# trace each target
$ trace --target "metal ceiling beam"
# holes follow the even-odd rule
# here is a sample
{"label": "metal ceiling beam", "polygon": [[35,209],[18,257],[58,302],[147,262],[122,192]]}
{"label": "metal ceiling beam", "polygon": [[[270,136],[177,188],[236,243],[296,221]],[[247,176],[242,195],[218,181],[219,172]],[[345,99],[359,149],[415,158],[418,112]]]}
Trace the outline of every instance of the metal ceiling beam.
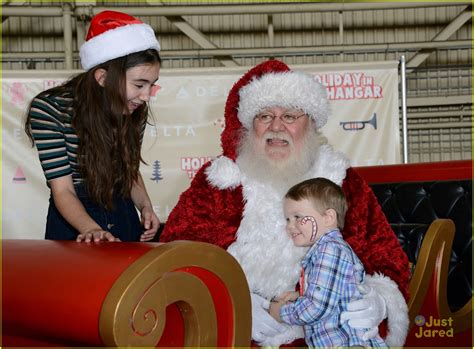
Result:
{"label": "metal ceiling beam", "polygon": [[209,49],[199,50],[166,50],[162,51],[164,57],[175,57],[204,56],[225,55],[240,56],[263,55],[281,55],[304,54],[319,54],[326,53],[330,54],[347,53],[356,53],[361,52],[365,53],[378,52],[385,52],[417,50],[421,48],[441,49],[456,48],[472,48],[472,40],[458,40],[456,41],[434,42],[422,42],[400,43],[385,44],[343,45],[307,46],[284,47],[244,48]]}
{"label": "metal ceiling beam", "polygon": [[[385,52],[404,51],[417,50],[421,48],[440,49],[467,48],[472,48],[472,40],[456,40],[458,41],[428,42],[418,42],[404,43],[382,44],[348,45],[340,45],[285,47],[257,48],[229,48],[177,50],[161,50],[160,55],[164,58],[198,58],[218,56],[231,56],[235,57],[242,56],[269,56],[294,55],[298,54],[305,55],[317,54],[362,53]],[[1,58],[5,61],[17,59],[23,60],[34,59],[57,59],[64,58],[64,52],[3,52]]]}
{"label": "metal ceiling beam", "polygon": [[[183,16],[165,16],[165,18],[197,44],[201,47],[205,49],[215,49],[219,47],[213,42],[203,33],[198,29],[188,22],[184,18]],[[238,63],[228,56],[229,57],[216,57],[216,59],[223,65],[227,67],[233,67],[238,66]],[[146,2],[151,5],[153,5],[153,0],[147,0]]]}
{"label": "metal ceiling beam", "polygon": [[[459,14],[455,19],[436,35],[432,40],[438,42],[447,40],[460,28],[468,21],[472,18],[472,11],[469,5],[464,11]],[[435,50],[431,49],[429,50],[423,50],[418,53],[407,62],[407,72],[411,72],[415,68],[425,61]]]}
{"label": "metal ceiling beam", "polygon": [[465,104],[467,105],[472,104],[472,95],[461,95],[459,96],[449,96],[441,97],[443,96],[429,97],[412,97],[408,99],[407,104],[408,107],[437,106],[450,105]]}
{"label": "metal ceiling beam", "polygon": [[452,122],[450,123],[442,123],[420,124],[409,124],[408,129],[411,130],[420,130],[425,129],[429,130],[436,129],[460,128],[467,129],[472,128],[472,123],[470,122]]}
{"label": "metal ceiling beam", "polygon": [[65,67],[65,68],[69,70],[73,68],[73,54],[74,56],[72,41],[73,41],[72,28],[72,13],[70,5],[65,4],[63,7],[63,23],[64,29],[63,33],[64,43]]}
{"label": "metal ceiling beam", "polygon": [[472,110],[459,110],[441,111],[437,111],[433,110],[435,111],[423,112],[409,112],[409,119],[423,118],[438,118],[453,117],[451,118],[458,117],[472,117]]}
{"label": "metal ceiling beam", "polygon": [[[317,12],[376,10],[418,8],[456,6],[472,4],[468,1],[461,2],[413,2],[409,3],[399,2],[367,3],[299,3],[265,4],[221,5],[200,5],[168,6],[158,5],[126,7],[122,6],[104,7],[77,6],[74,11],[75,15],[93,15],[99,12],[113,8],[115,10],[125,12],[135,16],[159,15],[166,16],[185,16],[218,15],[260,14],[294,13]],[[2,11],[4,16],[62,16],[60,6],[31,7],[7,5],[3,7]]]}
{"label": "metal ceiling beam", "polygon": [[[193,26],[188,22],[181,16],[165,16],[169,21],[192,40],[200,46],[205,49],[218,49],[218,46],[213,43],[208,37],[199,30]],[[215,58],[227,67],[233,67],[238,66],[238,63],[233,60],[230,56],[224,57],[219,57],[219,56]]]}
{"label": "metal ceiling beam", "polygon": [[[12,0],[5,0],[7,1],[2,1],[1,7],[3,8],[3,7],[8,5],[11,4]],[[4,16],[2,13],[1,21],[2,19],[2,23],[9,18],[7,17],[9,16]],[[20,5],[25,2],[23,1],[24,2],[19,2],[16,4]],[[0,11],[1,13],[1,8]]]}

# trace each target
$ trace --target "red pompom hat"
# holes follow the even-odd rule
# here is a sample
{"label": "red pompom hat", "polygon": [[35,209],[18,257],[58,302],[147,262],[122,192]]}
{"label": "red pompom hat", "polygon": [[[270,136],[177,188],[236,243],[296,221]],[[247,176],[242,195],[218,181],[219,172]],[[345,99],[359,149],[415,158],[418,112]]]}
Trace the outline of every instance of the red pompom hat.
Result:
{"label": "red pompom hat", "polygon": [[247,72],[230,90],[225,109],[225,128],[221,136],[223,154],[233,160],[236,160],[236,150],[240,131],[242,127],[250,130],[254,118],[259,112],[268,107],[276,106],[299,109],[303,110],[308,116],[314,120],[317,130],[326,124],[330,111],[325,88],[310,75],[302,72],[291,71],[286,64],[278,60],[268,60],[256,66]]}
{"label": "red pompom hat", "polygon": [[251,129],[254,117],[263,109],[276,106],[303,110],[314,122],[315,129],[319,129],[327,122],[330,112],[326,89],[309,74],[293,71],[284,63],[278,60],[268,60],[252,68],[235,83],[229,93],[225,108],[225,127],[221,135],[222,156],[216,159],[206,170],[210,182],[218,188],[234,188],[240,184],[240,172],[235,162],[242,129]]}
{"label": "red pompom hat", "polygon": [[149,49],[154,49],[160,52],[160,45],[151,26],[130,15],[121,12],[113,11],[103,11],[93,17],[86,38],[86,42],[80,47],[80,58],[83,69],[87,70],[100,64],[116,58],[122,57],[132,53],[143,51]]}

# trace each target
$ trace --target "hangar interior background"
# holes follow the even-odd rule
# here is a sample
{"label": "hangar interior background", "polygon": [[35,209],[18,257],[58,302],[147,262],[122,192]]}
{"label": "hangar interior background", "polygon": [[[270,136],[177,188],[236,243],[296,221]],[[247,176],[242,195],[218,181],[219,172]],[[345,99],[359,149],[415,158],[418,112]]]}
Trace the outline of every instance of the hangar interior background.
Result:
{"label": "hangar interior background", "polygon": [[91,17],[102,10],[113,9],[126,12],[143,20],[153,27],[162,46],[163,68],[168,69],[251,66],[272,57],[283,60],[289,65],[400,60],[403,55],[406,61],[406,70],[409,162],[420,162],[465,159],[472,159],[472,9],[471,2],[330,2],[285,2],[223,1],[195,2],[143,1],[2,1],[2,70],[43,70],[80,69],[78,50],[84,39]]}

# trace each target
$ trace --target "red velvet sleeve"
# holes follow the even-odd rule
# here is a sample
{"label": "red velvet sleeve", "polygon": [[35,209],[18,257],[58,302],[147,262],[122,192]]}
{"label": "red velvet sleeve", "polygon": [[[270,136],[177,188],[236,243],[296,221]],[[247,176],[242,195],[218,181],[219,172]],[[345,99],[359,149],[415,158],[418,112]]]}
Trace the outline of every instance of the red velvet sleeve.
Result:
{"label": "red velvet sleeve", "polygon": [[188,189],[180,195],[178,202],[171,212],[166,223],[163,231],[160,236],[160,242],[167,242],[175,240],[191,240],[211,243],[226,249],[235,239],[235,234],[241,222],[243,207],[243,200],[241,187],[234,189],[221,190],[211,187],[207,181],[205,170],[209,164],[206,164],[199,170]]}
{"label": "red velvet sleeve", "polygon": [[348,210],[343,231],[344,238],[351,246],[361,260],[366,270],[367,275],[376,272],[381,273],[388,277],[398,284],[400,290],[406,299],[408,299],[408,287],[410,275],[408,259],[397,238],[390,226],[375,195],[372,190],[362,177],[361,177],[350,167],[342,186],[348,202]]}

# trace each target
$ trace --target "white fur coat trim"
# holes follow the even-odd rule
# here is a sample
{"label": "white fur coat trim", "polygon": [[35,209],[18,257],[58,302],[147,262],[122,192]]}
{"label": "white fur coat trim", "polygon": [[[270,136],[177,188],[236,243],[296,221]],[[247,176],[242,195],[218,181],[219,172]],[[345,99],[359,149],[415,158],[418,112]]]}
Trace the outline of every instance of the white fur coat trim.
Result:
{"label": "white fur coat trim", "polygon": [[388,333],[385,339],[386,344],[390,347],[401,347],[404,345],[408,331],[409,322],[407,305],[403,296],[399,290],[397,284],[392,280],[384,275],[375,273],[374,275],[367,275],[365,279],[365,283],[375,289],[377,293],[381,295],[384,299],[387,307],[388,327]]}
{"label": "white fur coat trim", "polygon": [[341,186],[346,175],[346,171],[350,166],[350,161],[342,152],[334,150],[329,144],[319,146],[316,156],[315,157],[315,161],[312,167],[306,175],[304,179],[308,179],[312,178],[321,177],[328,179]]}

